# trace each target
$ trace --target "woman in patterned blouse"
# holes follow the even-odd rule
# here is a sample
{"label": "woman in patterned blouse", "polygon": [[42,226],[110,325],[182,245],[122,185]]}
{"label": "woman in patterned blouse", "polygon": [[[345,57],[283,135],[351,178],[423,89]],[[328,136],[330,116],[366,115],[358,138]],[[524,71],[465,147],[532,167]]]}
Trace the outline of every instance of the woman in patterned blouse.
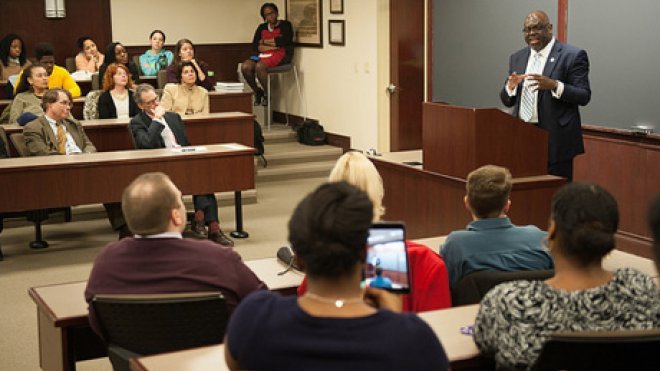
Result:
{"label": "woman in patterned blouse", "polygon": [[602,259],[615,248],[615,233],[618,227],[619,217],[617,203],[605,189],[593,184],[572,183],[559,190],[553,197],[551,207],[552,213],[548,231],[548,245],[555,261],[555,276],[547,281],[515,281],[498,285],[483,298],[475,326],[474,340],[483,354],[494,358],[499,369],[526,369],[532,366],[549,334],[562,331],[608,331],[624,329],[647,329],[660,326],[660,297],[652,279],[636,270],[627,268],[609,272],[602,268]]}

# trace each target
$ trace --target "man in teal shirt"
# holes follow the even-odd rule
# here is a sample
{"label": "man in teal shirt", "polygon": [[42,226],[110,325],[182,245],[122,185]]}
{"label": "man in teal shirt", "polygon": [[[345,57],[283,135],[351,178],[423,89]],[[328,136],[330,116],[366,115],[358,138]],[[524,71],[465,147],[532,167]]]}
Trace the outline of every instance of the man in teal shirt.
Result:
{"label": "man in teal shirt", "polygon": [[545,232],[533,225],[523,226],[515,226],[506,215],[511,205],[509,197],[512,186],[512,176],[508,169],[492,165],[486,165],[475,170],[468,175],[466,188],[465,205],[472,215],[473,221],[463,230],[451,232],[439,250],[445,262],[451,287],[454,287],[461,278],[470,273],[482,270],[503,271],[540,270],[553,268],[554,264],[549,253],[542,243],[546,236]]}

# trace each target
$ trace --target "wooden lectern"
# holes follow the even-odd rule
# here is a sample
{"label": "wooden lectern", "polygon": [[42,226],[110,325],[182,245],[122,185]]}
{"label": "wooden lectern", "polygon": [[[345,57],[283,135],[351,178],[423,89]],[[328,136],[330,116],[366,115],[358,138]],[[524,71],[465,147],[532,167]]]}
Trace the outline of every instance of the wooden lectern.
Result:
{"label": "wooden lectern", "polygon": [[423,166],[425,170],[464,179],[473,170],[481,166],[489,164],[507,167],[515,178],[543,175],[547,174],[547,135],[545,131],[494,108],[470,108],[437,103],[425,103],[423,111]]}
{"label": "wooden lectern", "polygon": [[[475,169],[488,163],[508,167],[514,177],[511,195],[512,205],[508,214],[514,224],[521,225],[533,224],[546,230],[549,218],[551,196],[566,182],[563,178],[547,175],[547,134],[542,130],[496,109],[481,109],[460,107],[439,103],[424,103],[423,108],[423,151],[414,151],[391,153],[371,158],[383,179],[385,191],[384,204],[386,211],[384,219],[405,221],[407,238],[412,239],[445,235],[454,230],[464,228],[472,220],[463,203],[467,174]],[[423,166],[413,166],[416,157],[423,160]]]}

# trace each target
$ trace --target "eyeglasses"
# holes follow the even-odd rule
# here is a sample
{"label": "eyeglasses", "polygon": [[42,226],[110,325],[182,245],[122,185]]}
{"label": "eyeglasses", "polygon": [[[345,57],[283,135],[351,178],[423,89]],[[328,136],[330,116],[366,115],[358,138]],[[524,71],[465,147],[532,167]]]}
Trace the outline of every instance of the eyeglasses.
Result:
{"label": "eyeglasses", "polygon": [[57,103],[65,107],[72,108],[73,104],[73,103],[67,100],[65,101],[58,101]]}
{"label": "eyeglasses", "polygon": [[523,28],[522,31],[525,34],[529,34],[533,32],[538,33],[546,29],[549,24],[547,23],[545,24],[538,24],[534,26],[526,27]]}
{"label": "eyeglasses", "polygon": [[153,99],[154,100],[148,101],[143,103],[143,105],[147,106],[151,106],[157,104],[159,102],[159,98],[157,97]]}

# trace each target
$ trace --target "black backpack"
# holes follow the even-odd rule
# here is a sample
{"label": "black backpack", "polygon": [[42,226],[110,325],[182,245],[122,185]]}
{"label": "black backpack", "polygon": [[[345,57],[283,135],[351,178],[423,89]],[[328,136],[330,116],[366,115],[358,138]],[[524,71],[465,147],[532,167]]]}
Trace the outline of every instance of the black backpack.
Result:
{"label": "black backpack", "polygon": [[264,167],[267,167],[267,161],[264,155],[265,151],[264,142],[265,140],[263,136],[261,125],[254,119],[254,148],[256,149],[255,156],[259,156],[262,160],[264,164]]}
{"label": "black backpack", "polygon": [[318,123],[318,121],[310,121],[305,122],[298,130],[298,139],[299,143],[312,146],[322,145],[326,143],[326,135],[323,126]]}

